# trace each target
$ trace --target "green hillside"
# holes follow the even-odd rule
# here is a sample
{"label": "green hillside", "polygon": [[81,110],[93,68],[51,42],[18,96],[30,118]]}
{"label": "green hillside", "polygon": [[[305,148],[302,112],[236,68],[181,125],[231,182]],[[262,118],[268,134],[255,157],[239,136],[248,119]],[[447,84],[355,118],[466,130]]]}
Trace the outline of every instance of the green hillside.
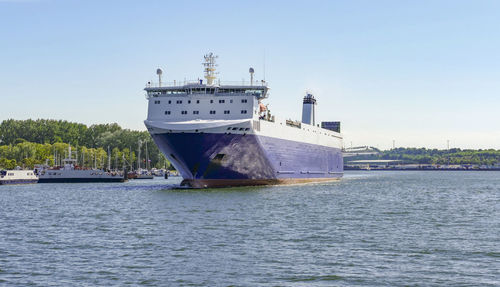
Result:
{"label": "green hillside", "polygon": [[46,162],[50,164],[59,163],[61,159],[66,157],[68,144],[72,145],[72,150],[78,154],[78,164],[90,167],[106,167],[108,160],[108,146],[111,153],[111,162],[112,168],[121,168],[124,164],[128,166],[133,163],[135,169],[137,165],[137,156],[139,141],[142,141],[141,150],[142,166],[145,167],[146,144],[150,161],[152,167],[171,166],[158,149],[147,131],[135,131],[121,128],[118,124],[102,124],[87,126],[83,124],[59,120],[40,119],[36,120],[17,120],[9,119],[0,123],[0,167],[9,169],[18,166],[32,169],[35,164],[42,164]]}

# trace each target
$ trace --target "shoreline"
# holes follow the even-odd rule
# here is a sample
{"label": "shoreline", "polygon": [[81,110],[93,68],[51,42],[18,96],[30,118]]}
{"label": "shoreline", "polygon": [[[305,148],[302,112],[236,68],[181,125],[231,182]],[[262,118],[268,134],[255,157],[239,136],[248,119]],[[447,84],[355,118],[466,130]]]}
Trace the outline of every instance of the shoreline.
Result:
{"label": "shoreline", "polygon": [[360,168],[344,167],[344,171],[500,171],[500,168],[492,168],[488,169],[472,168],[465,169],[453,168],[437,168],[433,169],[427,168],[367,168]]}

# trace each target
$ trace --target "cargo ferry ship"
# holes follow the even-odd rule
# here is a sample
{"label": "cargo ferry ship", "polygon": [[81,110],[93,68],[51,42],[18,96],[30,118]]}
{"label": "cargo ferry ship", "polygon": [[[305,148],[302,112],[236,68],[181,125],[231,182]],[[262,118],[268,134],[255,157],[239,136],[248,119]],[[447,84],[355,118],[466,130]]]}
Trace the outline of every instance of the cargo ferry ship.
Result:
{"label": "cargo ferry ship", "polygon": [[340,130],[340,122],[322,122],[320,126],[316,119],[316,98],[311,94],[307,93],[302,102],[302,122],[279,118],[271,113],[265,102],[269,95],[269,84],[264,81],[254,81],[254,68],[249,68],[250,82],[221,83],[216,77],[216,56],[211,53],[204,56],[204,78],[194,82],[182,82],[162,83],[162,69],[157,69],[158,83],[148,82],[145,89],[148,102],[148,115],[144,123],[159,148],[177,170],[183,178],[181,185],[196,188],[301,183],[326,181],[338,179],[343,176],[342,137]]}

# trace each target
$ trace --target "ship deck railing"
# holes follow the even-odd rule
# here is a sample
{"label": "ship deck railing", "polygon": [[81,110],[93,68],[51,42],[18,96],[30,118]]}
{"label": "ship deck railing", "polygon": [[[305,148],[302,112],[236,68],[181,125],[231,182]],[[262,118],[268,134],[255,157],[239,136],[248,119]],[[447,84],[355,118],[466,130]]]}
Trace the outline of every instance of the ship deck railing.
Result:
{"label": "ship deck railing", "polygon": [[201,86],[212,87],[210,86],[216,87],[225,86],[246,87],[267,87],[268,83],[264,81],[252,81],[254,82],[246,81],[217,81],[211,85],[207,85],[205,81],[201,82],[200,81],[184,80],[185,81],[161,82],[161,84],[158,82],[149,82],[146,84],[146,88],[176,87],[191,86]]}

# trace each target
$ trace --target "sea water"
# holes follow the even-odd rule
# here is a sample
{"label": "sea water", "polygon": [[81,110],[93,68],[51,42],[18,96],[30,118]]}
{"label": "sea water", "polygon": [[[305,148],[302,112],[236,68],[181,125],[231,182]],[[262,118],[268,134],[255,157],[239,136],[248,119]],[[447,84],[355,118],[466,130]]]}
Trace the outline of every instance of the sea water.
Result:
{"label": "sea water", "polygon": [[500,172],[430,171],[365,171],[361,172],[347,172],[342,180],[330,183],[299,185],[195,190],[176,189],[181,179],[134,180],[124,183],[62,184],[47,184],[0,186],[0,286],[303,286],[500,286]]}

